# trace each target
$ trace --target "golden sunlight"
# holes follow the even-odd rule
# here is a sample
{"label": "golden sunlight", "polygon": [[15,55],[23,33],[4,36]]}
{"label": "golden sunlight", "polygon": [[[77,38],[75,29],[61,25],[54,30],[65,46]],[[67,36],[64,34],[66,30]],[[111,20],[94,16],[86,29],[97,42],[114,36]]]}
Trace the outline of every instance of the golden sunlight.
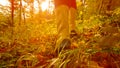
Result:
{"label": "golden sunlight", "polygon": [[[53,12],[54,8],[53,0],[45,0],[41,2],[40,6],[42,10],[42,11],[46,11],[47,9],[51,14]],[[34,5],[35,13],[38,13],[40,8],[39,7],[39,2],[38,4],[37,0],[34,0]],[[0,5],[5,6],[10,6],[10,2],[7,0],[0,0]],[[28,3],[24,2],[24,0],[22,0],[22,4],[23,6],[27,6],[27,4]],[[25,8],[27,9],[26,10],[30,11],[29,10],[29,6]]]}
{"label": "golden sunlight", "polygon": [[43,11],[44,11],[48,9],[49,7],[49,0],[44,1],[41,5],[42,12]]}
{"label": "golden sunlight", "polygon": [[35,12],[38,12],[39,10],[39,5],[37,1],[35,0],[34,2],[34,6]]}
{"label": "golden sunlight", "polygon": [[7,6],[11,4],[7,1],[9,0],[0,0],[0,5]]}

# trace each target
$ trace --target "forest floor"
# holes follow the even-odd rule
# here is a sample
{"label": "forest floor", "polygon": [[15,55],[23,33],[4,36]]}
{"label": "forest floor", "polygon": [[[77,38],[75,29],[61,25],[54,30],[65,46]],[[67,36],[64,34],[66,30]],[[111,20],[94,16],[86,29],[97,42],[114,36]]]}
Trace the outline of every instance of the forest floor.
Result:
{"label": "forest floor", "polygon": [[[57,38],[57,35],[47,35],[41,36],[42,40],[37,38],[32,39],[28,42],[31,44],[34,44],[41,45],[42,51],[37,54],[36,55],[39,61],[40,62],[36,64],[32,67],[35,68],[40,68],[38,67],[47,68],[59,68],[57,67],[64,68],[120,68],[120,32],[119,32],[117,27],[110,26],[106,26],[101,28],[100,27],[96,27],[91,29],[86,29],[85,32],[81,33],[77,33],[79,34],[73,36],[71,39],[72,42],[70,50],[66,50],[62,52],[58,55],[56,57],[56,53],[53,53],[53,52]],[[52,46],[48,46],[46,45],[47,43]],[[21,66],[22,64],[18,65]]]}
{"label": "forest floor", "polygon": [[[114,28],[112,27],[107,27],[108,30],[106,30],[106,28],[102,29],[109,32],[110,34],[109,29],[110,29],[110,30],[112,34],[111,35],[107,34],[106,34],[103,36],[99,38],[94,36],[97,35],[93,33],[95,32],[92,32],[92,30],[82,34],[80,34],[76,36],[73,37],[75,38],[72,38],[71,50],[66,51],[66,53],[70,51],[74,51],[73,52],[78,49],[78,53],[77,53],[75,53],[76,55],[76,57],[74,55],[74,53],[71,52],[70,54],[72,53],[73,57],[75,57],[73,58],[68,57],[68,55],[65,55],[67,58],[67,59],[71,59],[70,63],[68,62],[65,68],[120,68],[120,51],[119,49],[120,45],[119,41],[120,43],[120,33],[118,32],[113,32],[115,31]],[[60,55],[62,55],[62,54],[58,55],[57,57],[55,53],[53,53],[51,52],[55,49],[53,48],[49,50],[49,49],[48,47],[48,51],[43,52],[38,55],[38,59],[40,60],[38,64],[34,66],[36,67],[35,68],[40,66],[42,65],[46,65],[45,68],[47,68],[47,65],[51,64],[51,63],[47,61],[54,58],[59,58],[63,59]],[[89,51],[87,52],[86,53],[90,54],[89,55],[88,57],[79,56],[79,57],[80,58],[75,60],[73,59],[76,58],[78,58],[77,54],[80,53],[85,53],[84,51]],[[53,43],[53,41],[55,46],[55,44],[56,36],[54,36],[55,40],[50,41]],[[84,50],[82,51],[84,52],[79,52],[79,50]],[[55,67],[53,63],[53,66],[50,67],[54,68]],[[62,60],[63,63],[66,59],[65,58],[63,62]],[[114,30],[112,30],[109,28],[111,28]],[[64,55],[65,54],[63,51],[63,54]],[[74,64],[73,66],[70,64]],[[47,38],[48,40],[48,37]],[[82,48],[84,49],[81,49]],[[79,54],[80,55],[82,54]]]}
{"label": "forest floor", "polygon": [[[73,35],[73,36],[71,39],[71,48],[67,50],[64,50],[57,55],[53,52],[54,50],[57,38],[57,34],[49,34],[43,35],[36,37],[31,37],[29,38],[27,37],[27,40],[21,38],[28,36],[26,34],[20,38],[19,37],[21,34],[17,37],[19,38],[12,41],[6,38],[6,34],[3,40],[0,40],[0,64],[0,68],[120,68],[120,27],[119,29],[120,24],[116,25],[115,23],[109,24],[104,24],[101,26],[95,26],[91,28],[85,28],[84,27],[83,32],[77,32],[77,35]],[[0,32],[1,34],[3,33],[1,32]],[[22,34],[24,34],[23,32]]]}

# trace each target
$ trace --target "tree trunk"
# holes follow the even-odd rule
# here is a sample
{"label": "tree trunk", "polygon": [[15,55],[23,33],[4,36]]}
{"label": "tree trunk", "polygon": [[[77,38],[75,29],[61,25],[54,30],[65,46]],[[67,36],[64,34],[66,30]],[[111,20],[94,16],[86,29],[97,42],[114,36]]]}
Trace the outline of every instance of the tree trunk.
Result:
{"label": "tree trunk", "polygon": [[14,0],[11,0],[11,25],[14,26]]}
{"label": "tree trunk", "polygon": [[20,13],[19,17],[20,15],[19,19],[19,23],[21,26],[22,22],[22,0],[20,0]]}
{"label": "tree trunk", "polygon": [[14,25],[14,0],[11,0],[11,25],[12,27],[11,32],[11,36],[12,42],[14,38],[13,39],[14,33],[14,27],[13,29]]}

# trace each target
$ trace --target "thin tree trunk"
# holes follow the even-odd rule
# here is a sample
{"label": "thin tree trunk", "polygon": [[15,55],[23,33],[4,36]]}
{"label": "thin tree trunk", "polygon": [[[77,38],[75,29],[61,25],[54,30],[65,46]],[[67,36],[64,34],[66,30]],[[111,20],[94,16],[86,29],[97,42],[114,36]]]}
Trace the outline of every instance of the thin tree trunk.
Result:
{"label": "thin tree trunk", "polygon": [[13,39],[14,33],[14,0],[11,0],[11,24],[12,28],[11,33],[11,38],[13,42],[14,37]]}
{"label": "thin tree trunk", "polygon": [[24,15],[26,15],[25,11],[25,7],[24,6],[23,10],[24,22],[25,25],[26,21],[26,16]]}
{"label": "thin tree trunk", "polygon": [[19,19],[19,23],[21,26],[22,22],[22,0],[20,0],[20,13],[19,17],[20,15]]}
{"label": "thin tree trunk", "polygon": [[14,0],[11,0],[11,23],[13,27],[14,25]]}

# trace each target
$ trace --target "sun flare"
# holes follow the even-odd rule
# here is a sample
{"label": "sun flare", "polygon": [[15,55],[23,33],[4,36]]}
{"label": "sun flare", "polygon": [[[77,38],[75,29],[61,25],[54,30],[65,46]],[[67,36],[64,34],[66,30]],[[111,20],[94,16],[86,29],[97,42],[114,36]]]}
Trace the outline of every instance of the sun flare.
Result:
{"label": "sun flare", "polygon": [[41,5],[42,12],[43,11],[44,11],[48,9],[49,7],[49,1],[48,0],[44,1]]}
{"label": "sun flare", "polygon": [[[54,8],[53,0],[47,0],[41,1],[40,6],[37,0],[34,0],[34,8],[36,13],[39,12],[39,9],[43,10],[41,11],[46,11],[46,10],[50,12],[51,14],[53,12]],[[10,6],[10,2],[7,0],[0,0],[0,5],[3,6]],[[28,7],[27,4],[24,0],[22,0],[22,4],[23,6],[27,6],[26,9],[27,10],[29,11],[30,7],[29,9],[29,5]],[[41,7],[41,8],[40,9],[40,7]]]}
{"label": "sun flare", "polygon": [[7,6],[10,4],[8,0],[0,0],[0,5]]}

